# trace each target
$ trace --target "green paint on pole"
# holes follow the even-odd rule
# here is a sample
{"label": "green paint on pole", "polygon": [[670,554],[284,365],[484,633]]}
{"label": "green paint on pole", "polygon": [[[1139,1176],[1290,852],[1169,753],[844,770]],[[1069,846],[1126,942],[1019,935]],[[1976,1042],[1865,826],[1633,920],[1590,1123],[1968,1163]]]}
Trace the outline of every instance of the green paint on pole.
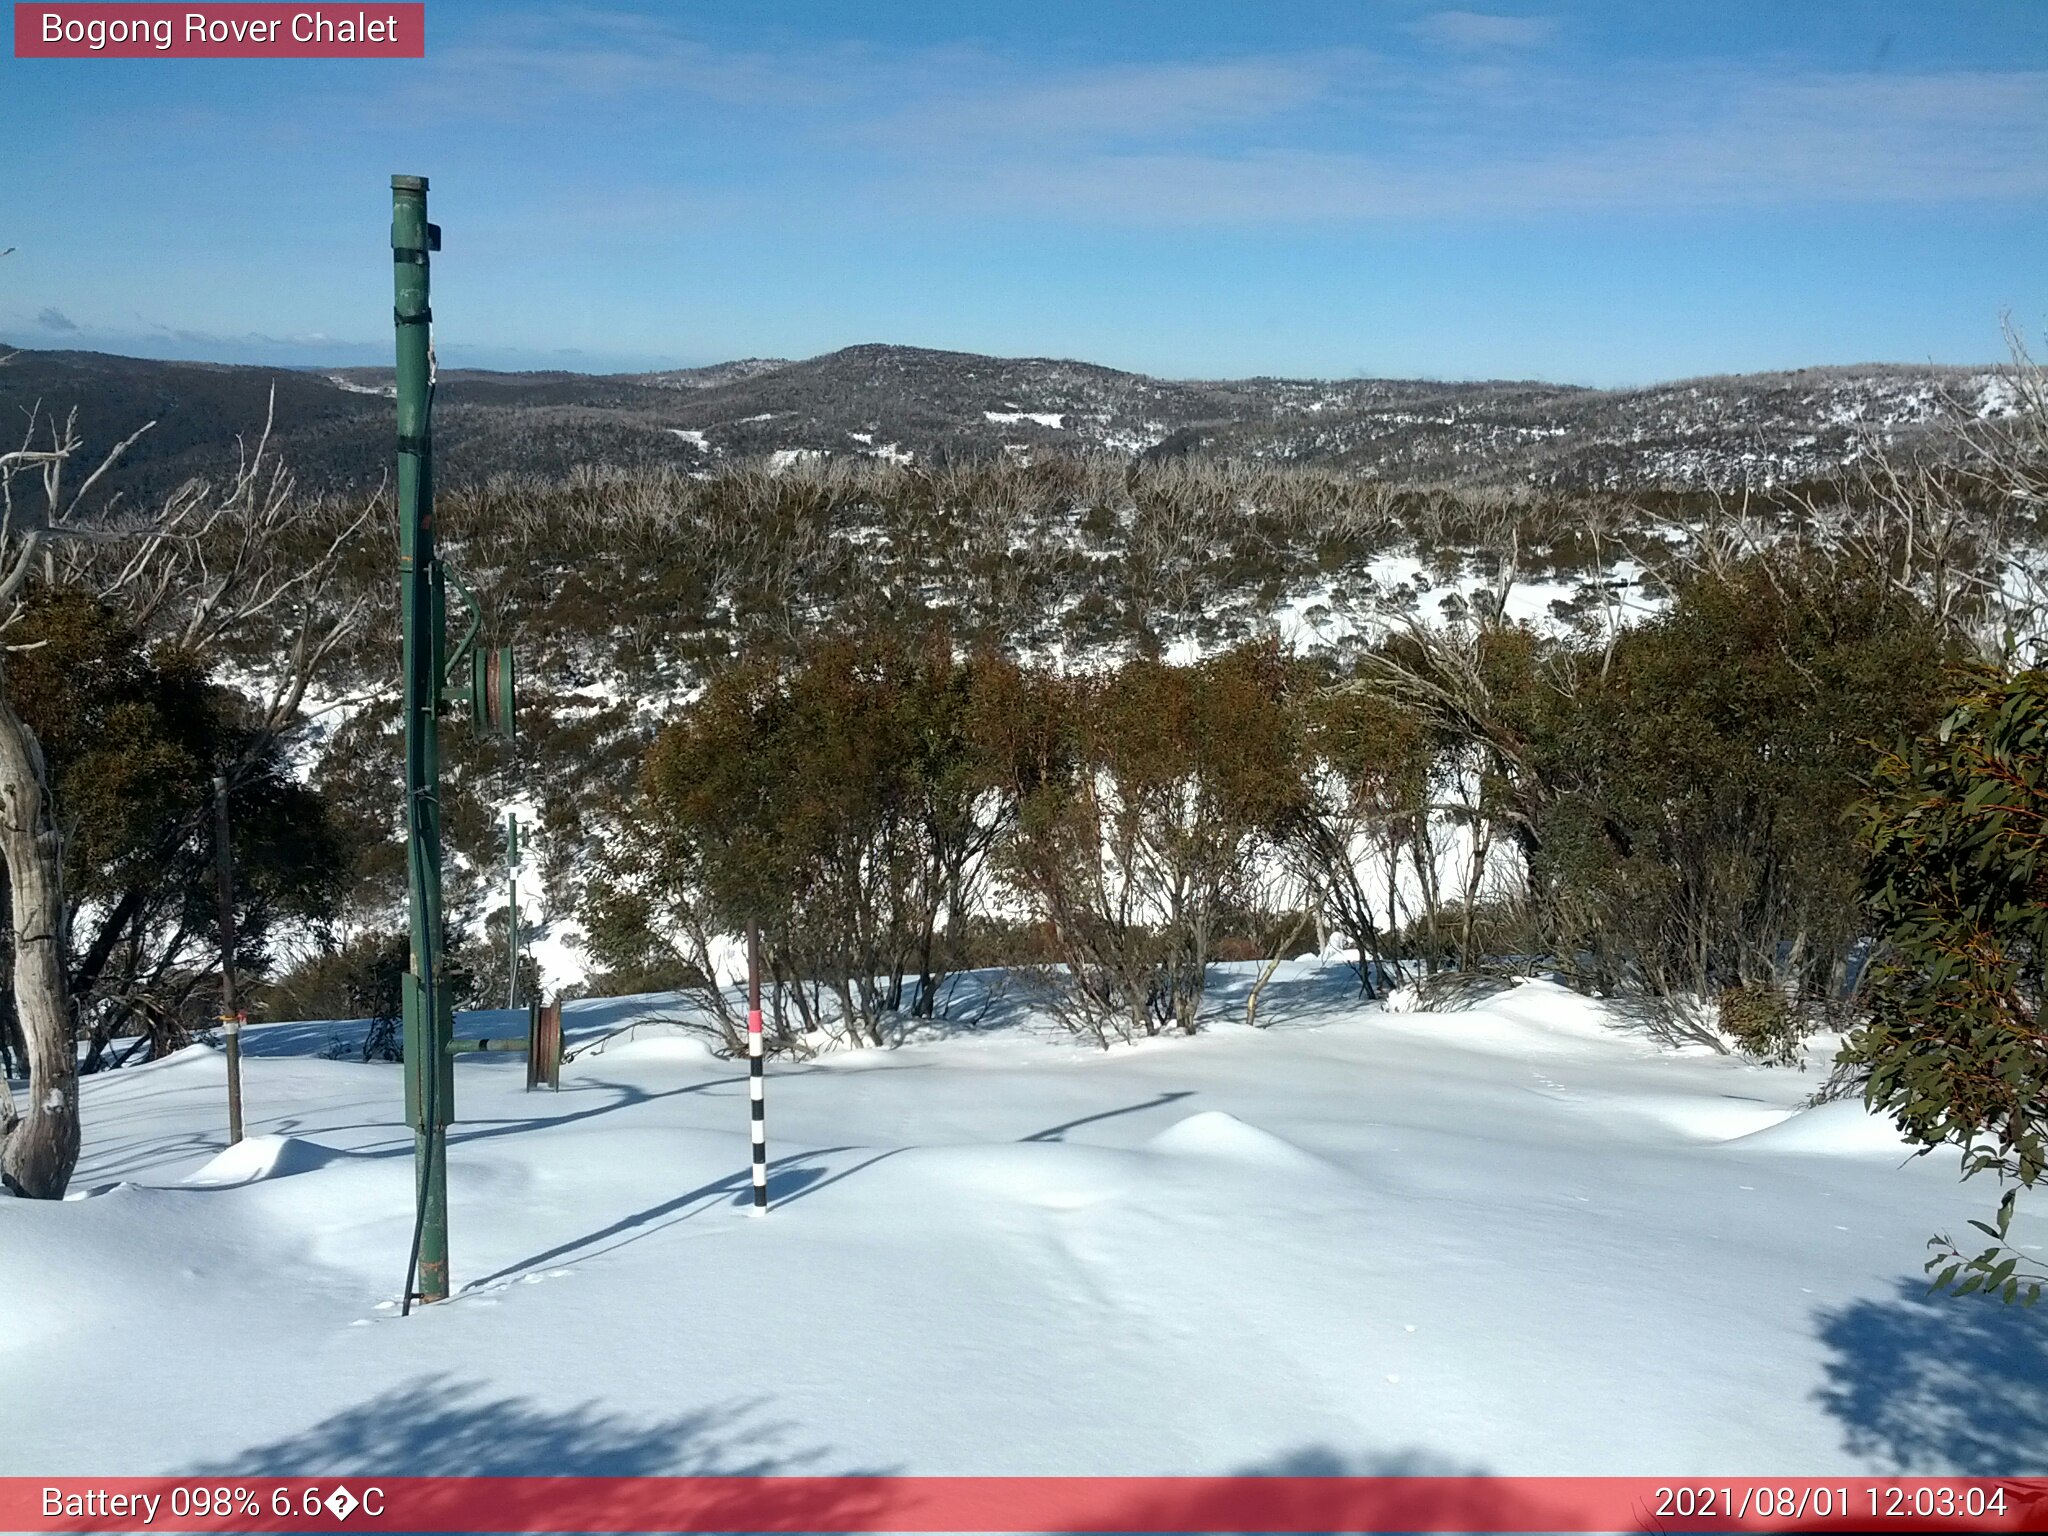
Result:
{"label": "green paint on pole", "polygon": [[435,548],[431,438],[432,353],[428,254],[438,243],[438,230],[427,222],[425,177],[392,177],[392,227],[396,346],[397,452],[408,887],[412,959],[402,987],[406,1110],[416,1138],[417,1212],[405,1303],[442,1301],[449,1294],[445,1132],[453,1113],[452,1006],[442,979],[441,822],[439,799],[439,726],[445,622],[443,579]]}
{"label": "green paint on pole", "polygon": [[446,1164],[446,1129],[454,1117],[454,1047],[452,994],[444,982],[439,720],[454,701],[466,703],[473,723],[487,734],[510,740],[514,730],[513,666],[509,646],[485,651],[474,646],[483,615],[474,597],[458,582],[453,583],[471,618],[452,656],[447,643],[447,590],[452,581],[437,553],[433,501],[431,417],[434,371],[429,283],[430,253],[440,248],[440,230],[426,219],[427,178],[395,175],[391,182],[397,420],[397,482],[400,537],[405,775],[411,962],[403,982],[404,1090],[408,1123],[414,1128],[417,1184],[416,1221],[403,1305],[444,1300],[449,1294]]}

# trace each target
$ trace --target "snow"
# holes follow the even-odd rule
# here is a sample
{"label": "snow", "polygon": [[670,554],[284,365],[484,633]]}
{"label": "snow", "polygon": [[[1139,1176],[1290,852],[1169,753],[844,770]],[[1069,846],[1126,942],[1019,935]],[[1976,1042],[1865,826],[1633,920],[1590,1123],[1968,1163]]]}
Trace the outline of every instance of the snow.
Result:
{"label": "snow", "polygon": [[702,430],[669,428],[668,432],[700,451],[708,451],[709,446],[706,433]]}
{"label": "snow", "polygon": [[914,453],[901,447],[899,443],[893,441],[887,444],[876,446],[873,432],[848,432],[847,437],[860,444],[868,457],[899,464],[907,464],[914,461]]}
{"label": "snow", "polygon": [[1169,430],[1164,422],[1148,420],[1139,427],[1107,429],[1099,433],[1099,440],[1104,450],[1132,454],[1141,453],[1164,440]]}
{"label": "snow", "polygon": [[1733,1150],[1779,1153],[1885,1157],[1895,1161],[1913,1155],[1914,1146],[1899,1135],[1893,1122],[1866,1114],[1858,1101],[1837,1101],[1807,1108],[1730,1142]]}
{"label": "snow", "polygon": [[[1023,1004],[1020,979],[976,974],[912,1044],[771,1065],[767,1117],[774,1209],[749,1220],[746,1065],[716,1055],[675,998],[580,1000],[565,1010],[572,1050],[559,1093],[525,1093],[519,1056],[462,1057],[449,1155],[454,1299],[399,1319],[414,1173],[396,1066],[324,1058],[361,1024],[253,1025],[245,1035],[246,1143],[224,1151],[223,1058],[207,1046],[84,1081],[86,1145],[72,1201],[0,1201],[1,1341],[13,1400],[49,1406],[9,1421],[0,1474],[193,1471],[1183,1473],[1292,1470],[1715,1475],[2012,1472],[2048,1458],[2048,1354],[2038,1316],[1974,1300],[1922,1299],[1923,1242],[1991,1208],[1991,1185],[1959,1185],[1953,1155],[1913,1159],[1853,1101],[1805,1107],[1822,1075],[1663,1047],[1610,1005],[1534,980],[1453,1013],[1389,1012],[1358,1000],[1344,965],[1284,963],[1260,1001],[1261,1030],[1238,1023],[1257,966],[1216,968],[1204,1034],[1099,1050],[1076,1044]],[[503,1033],[512,1014],[462,1017],[461,1034]],[[2014,1239],[2039,1244],[2044,1222],[2023,1206]]]}
{"label": "snow", "polygon": [[585,935],[580,925],[571,918],[561,917],[539,925],[532,925],[529,913],[525,950],[537,966],[544,990],[550,994],[582,988],[587,980],[591,966]]}
{"label": "snow", "polygon": [[1293,1174],[1316,1174],[1338,1171],[1287,1141],[1220,1110],[1208,1110],[1186,1117],[1150,1139],[1146,1145],[1150,1150],[1171,1155],[1214,1158],[1246,1166]]}
{"label": "snow", "polygon": [[338,375],[330,374],[325,376],[328,381],[344,391],[351,393],[389,398],[396,398],[396,386],[369,386],[358,384]]}
{"label": "snow", "polygon": [[184,1179],[185,1184],[197,1187],[222,1187],[287,1176],[327,1166],[337,1155],[329,1149],[291,1136],[256,1135],[226,1148]]}
{"label": "snow", "polygon": [[1979,398],[1975,415],[1980,419],[1999,419],[2019,414],[2023,408],[2023,392],[2015,378],[2007,375],[1986,375],[1973,380]]}
{"label": "snow", "polygon": [[1050,429],[1064,429],[1066,413],[1038,413],[1018,411],[1005,412],[983,411],[985,419],[994,424],[1015,425],[1028,421]]}

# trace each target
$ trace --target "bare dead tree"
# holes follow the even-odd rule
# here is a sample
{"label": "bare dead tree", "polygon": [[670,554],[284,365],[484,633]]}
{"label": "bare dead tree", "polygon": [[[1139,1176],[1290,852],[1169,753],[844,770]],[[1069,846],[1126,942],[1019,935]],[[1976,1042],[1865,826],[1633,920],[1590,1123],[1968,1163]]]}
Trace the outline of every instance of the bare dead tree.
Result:
{"label": "bare dead tree", "polygon": [[1731,580],[1738,566],[1756,564],[1770,580],[1784,567],[1773,561],[1792,554],[1831,567],[1880,572],[1893,591],[1924,604],[1946,630],[1989,659],[2009,662],[2048,634],[2048,371],[2032,359],[2023,338],[2007,324],[2011,364],[1996,378],[2005,397],[2002,410],[1945,393],[1930,431],[1903,439],[1881,431],[1866,434],[1854,459],[1822,490],[1773,498],[1752,482],[1710,487],[1707,516],[1675,530],[1681,535],[1667,558],[1638,555],[1668,589],[1686,579]]}
{"label": "bare dead tree", "polygon": [[1895,589],[1925,602],[1944,626],[1988,658],[2010,663],[2026,644],[2048,638],[2048,554],[2042,546],[2043,514],[2048,511],[2048,375],[2030,356],[2022,338],[2008,326],[2012,363],[1999,378],[2009,396],[2009,410],[1985,412],[1950,394],[1941,405],[1941,430],[1930,447],[1904,447],[1879,441],[1869,444],[1828,500],[1803,501],[1817,544],[1854,553],[1885,572]]}

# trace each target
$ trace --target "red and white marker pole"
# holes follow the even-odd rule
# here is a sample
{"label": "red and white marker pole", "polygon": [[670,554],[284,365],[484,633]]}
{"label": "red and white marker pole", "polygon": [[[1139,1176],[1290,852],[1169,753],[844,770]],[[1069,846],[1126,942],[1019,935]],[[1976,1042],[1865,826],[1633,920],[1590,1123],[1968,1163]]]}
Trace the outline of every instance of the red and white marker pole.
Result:
{"label": "red and white marker pole", "polygon": [[763,1024],[760,990],[760,958],[757,926],[751,921],[748,926],[748,1034],[750,1125],[752,1157],[753,1212],[761,1215],[767,1210],[767,1172],[765,1134],[765,1070]]}

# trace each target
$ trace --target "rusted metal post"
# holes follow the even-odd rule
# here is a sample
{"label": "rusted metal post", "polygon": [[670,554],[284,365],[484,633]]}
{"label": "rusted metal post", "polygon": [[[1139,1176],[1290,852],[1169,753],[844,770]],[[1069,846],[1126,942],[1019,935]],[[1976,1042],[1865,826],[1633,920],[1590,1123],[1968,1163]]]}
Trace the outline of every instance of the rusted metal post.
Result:
{"label": "rusted metal post", "polygon": [[213,777],[215,808],[216,879],[222,979],[222,1021],[225,1037],[229,1132],[231,1146],[244,1138],[239,1036],[243,1020],[238,1001],[235,954],[237,935],[233,907],[232,862],[227,782],[224,773],[216,772]]}

